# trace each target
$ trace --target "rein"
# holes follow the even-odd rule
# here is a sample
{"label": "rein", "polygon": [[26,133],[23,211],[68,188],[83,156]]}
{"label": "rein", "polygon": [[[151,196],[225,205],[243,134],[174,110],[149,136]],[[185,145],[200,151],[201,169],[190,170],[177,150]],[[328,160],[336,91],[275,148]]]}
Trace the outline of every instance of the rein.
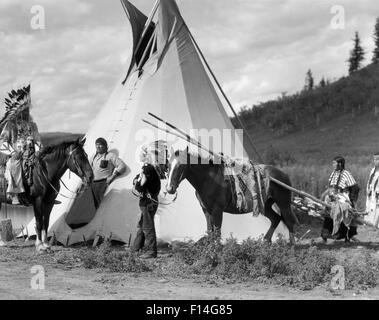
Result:
{"label": "rein", "polygon": [[[161,204],[162,205],[170,205],[176,201],[178,193],[177,194],[177,190],[175,193],[175,196],[173,200],[169,202],[165,203],[157,201],[158,200],[153,199],[149,193],[147,193],[147,198],[151,201],[157,204],[157,205]],[[139,193],[137,192],[134,186],[133,186],[132,190],[132,194],[137,197],[141,199],[144,197]]]}
{"label": "rein", "polygon": [[[52,184],[48,178],[43,170],[41,170],[42,173],[44,177],[50,186],[54,191],[57,195],[60,195],[65,198],[70,199],[76,199],[76,197],[69,197],[59,192]],[[69,191],[73,193],[75,193],[70,190]]]}
{"label": "rein", "polygon": [[[70,199],[75,199],[79,196],[80,197],[84,192],[84,190],[80,191],[79,193],[77,192],[71,191],[65,184],[60,177],[59,181],[64,185],[64,186],[67,190],[73,194],[77,194],[76,195],[75,197],[69,197],[59,192],[53,185],[49,179],[41,166],[40,166],[42,174],[47,182],[57,195],[60,195],[65,198]],[[75,147],[74,149],[69,152],[69,156],[62,166],[63,168],[63,165],[67,164],[70,159],[70,158],[74,152],[78,147]],[[79,166],[76,162],[74,158],[73,157],[73,161],[74,165],[78,171],[78,172],[82,172],[81,168]]]}

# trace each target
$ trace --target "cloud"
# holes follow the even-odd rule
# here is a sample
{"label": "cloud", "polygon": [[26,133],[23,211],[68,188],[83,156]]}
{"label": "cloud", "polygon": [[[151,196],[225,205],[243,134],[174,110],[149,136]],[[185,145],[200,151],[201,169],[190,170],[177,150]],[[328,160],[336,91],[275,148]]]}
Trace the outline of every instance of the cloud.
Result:
{"label": "cloud", "polygon": [[[179,0],[178,5],[185,20],[232,103],[237,107],[254,104],[279,96],[282,92],[293,93],[303,88],[306,70],[311,69],[317,82],[323,77],[331,79],[346,75],[348,67],[346,62],[352,45],[352,39],[356,30],[360,32],[362,43],[367,52],[365,64],[371,60],[373,46],[372,35],[379,4],[376,0],[365,0],[361,1],[345,0],[343,6],[345,13],[345,28],[337,31],[331,27],[332,14],[331,9],[336,3],[331,0],[302,1],[286,0],[249,1],[245,0]],[[3,102],[5,91],[22,84],[32,82],[33,116],[41,131],[62,131],[85,132],[98,111],[104,105],[121,73],[125,72],[132,44],[130,25],[119,1],[87,0],[72,0],[60,1],[42,0],[37,2],[45,9],[46,30],[34,30],[29,26],[33,15],[30,10],[36,2],[31,0],[0,0],[0,98]],[[152,0],[138,0],[133,3],[147,14],[151,11]]]}
{"label": "cloud", "polygon": [[[345,27],[341,30],[334,30],[331,22],[334,15],[330,9],[336,4],[332,1],[238,1],[229,6],[224,0],[217,2],[217,7],[229,7],[225,11],[217,10],[214,5],[212,18],[205,18],[209,10],[200,10],[198,19],[205,27],[196,24],[196,20],[192,17],[198,42],[213,69],[221,81],[232,102],[238,106],[244,103],[250,105],[280,96],[282,92],[293,93],[300,90],[304,84],[305,74],[308,69],[312,69],[317,82],[324,76],[330,79],[338,78],[347,74],[348,67],[346,61],[349,55],[355,30],[360,31],[362,43],[367,52],[365,63],[370,63],[373,47],[372,34],[379,5],[376,1],[366,1],[361,2],[344,1],[343,7],[345,12]],[[240,87],[241,82],[251,84],[242,90],[234,90]]]}

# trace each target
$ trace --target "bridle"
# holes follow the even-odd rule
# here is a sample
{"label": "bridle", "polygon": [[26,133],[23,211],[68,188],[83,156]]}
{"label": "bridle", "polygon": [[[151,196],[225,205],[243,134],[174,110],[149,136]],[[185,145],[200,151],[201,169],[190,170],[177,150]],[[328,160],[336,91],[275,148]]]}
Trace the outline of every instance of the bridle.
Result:
{"label": "bridle", "polygon": [[[78,172],[79,175],[84,176],[84,172],[83,171],[75,159],[73,156],[72,161],[75,167]],[[77,146],[69,152],[69,155],[66,161],[66,164],[69,169],[69,161],[71,157],[74,153],[79,147],[80,146]],[[83,149],[83,151],[86,157],[87,155]]]}
{"label": "bridle", "polygon": [[[158,201],[152,198],[150,194],[148,192],[147,195],[146,195],[149,200],[157,204],[158,205],[169,205],[175,202],[177,198],[177,190],[173,199],[174,200],[172,200],[168,202],[164,202]],[[139,193],[136,190],[134,185],[132,188],[132,194],[137,197],[139,198],[143,198],[143,196]],[[164,192],[164,193],[166,197],[167,192]]]}
{"label": "bridle", "polygon": [[[175,202],[177,198],[178,194],[177,190],[176,189],[173,200],[171,200],[168,202],[164,202],[158,201],[152,198],[152,197],[148,192],[147,195],[146,195],[149,200],[157,204],[158,205],[169,205]],[[133,184],[132,190],[132,194],[140,199],[144,197],[136,190],[134,185]],[[158,175],[159,177],[160,175],[160,171],[159,173],[154,165],[154,167]],[[184,172],[184,171],[181,173],[180,180],[180,182],[183,176]],[[165,196],[167,195],[167,192],[164,192]]]}
{"label": "bridle", "polygon": [[[180,183],[183,179],[183,177],[187,168],[183,170],[182,171],[180,175],[178,180],[179,182],[177,186],[176,187],[175,193],[175,197],[174,199],[175,201],[178,195],[178,191],[177,190]],[[188,162],[189,158],[188,153],[187,154],[187,162],[186,166],[190,165],[189,164],[189,160]],[[169,171],[170,173],[170,170]]]}
{"label": "bridle", "polygon": [[[56,189],[47,176],[42,167],[40,167],[41,169],[42,174],[47,182],[57,195],[60,195],[65,198],[70,199],[75,199],[80,196],[84,193],[84,189],[82,187],[80,191],[81,192],[75,192],[69,189],[64,182],[60,178],[59,180],[68,191],[77,196],[73,197],[69,197],[61,193]],[[71,150],[70,149],[69,155],[65,162],[62,165],[62,169],[66,164],[70,171],[71,171],[68,164],[71,157],[74,153],[79,147],[80,146],[76,146],[76,147]],[[84,173],[75,159],[73,156],[72,161],[78,173],[84,176]],[[83,151],[85,155],[87,154]]]}

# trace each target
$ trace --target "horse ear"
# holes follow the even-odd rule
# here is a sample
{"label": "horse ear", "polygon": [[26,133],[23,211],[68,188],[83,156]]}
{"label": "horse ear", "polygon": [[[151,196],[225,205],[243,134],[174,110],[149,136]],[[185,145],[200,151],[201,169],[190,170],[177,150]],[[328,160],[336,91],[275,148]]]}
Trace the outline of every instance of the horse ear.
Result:
{"label": "horse ear", "polygon": [[86,137],[82,137],[84,138],[80,138],[79,137],[78,142],[81,146],[85,146],[84,145],[86,141]]}
{"label": "horse ear", "polygon": [[172,158],[171,157],[174,153],[174,147],[172,146],[170,146],[168,150],[167,148],[167,154],[168,158]]}

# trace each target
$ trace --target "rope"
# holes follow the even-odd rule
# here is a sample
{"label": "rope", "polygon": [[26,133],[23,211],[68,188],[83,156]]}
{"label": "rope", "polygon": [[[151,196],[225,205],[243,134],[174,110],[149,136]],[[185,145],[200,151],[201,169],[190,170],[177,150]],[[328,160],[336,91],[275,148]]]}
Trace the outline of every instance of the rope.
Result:
{"label": "rope", "polygon": [[[66,189],[70,192],[74,194],[79,194],[75,191],[71,191],[66,185],[61,178],[60,181]],[[80,192],[80,194],[84,193],[84,191],[82,192]]]}
{"label": "rope", "polygon": [[[42,168],[41,170],[42,174],[48,183],[52,188],[57,195],[60,195],[64,197],[64,198],[71,199],[75,199],[78,197],[69,197],[59,192],[52,184],[48,178]],[[81,195],[83,192],[80,193],[80,194]],[[73,192],[70,190],[69,190],[69,191]],[[62,182],[61,179],[60,181]]]}
{"label": "rope", "polygon": [[[147,198],[158,205],[170,205],[176,201],[178,193],[176,192],[175,191],[175,196],[173,200],[169,202],[165,203],[157,201],[158,200],[153,199],[149,193],[147,194]],[[139,193],[136,190],[134,185],[131,191],[133,195],[141,199],[144,197]]]}
{"label": "rope", "polygon": [[[40,168],[42,174],[48,183],[52,188],[56,194],[68,199],[75,199],[81,196],[84,192],[84,190],[79,192],[79,193],[71,191],[64,183],[60,178],[59,181],[64,185],[67,190],[76,195],[75,197],[69,197],[59,192],[52,184],[41,166],[38,163],[38,167]],[[76,149],[75,147],[72,151],[70,151],[68,159],[66,160],[66,164]],[[77,168],[77,169],[81,171],[81,168],[79,167],[74,158],[74,164]]]}

